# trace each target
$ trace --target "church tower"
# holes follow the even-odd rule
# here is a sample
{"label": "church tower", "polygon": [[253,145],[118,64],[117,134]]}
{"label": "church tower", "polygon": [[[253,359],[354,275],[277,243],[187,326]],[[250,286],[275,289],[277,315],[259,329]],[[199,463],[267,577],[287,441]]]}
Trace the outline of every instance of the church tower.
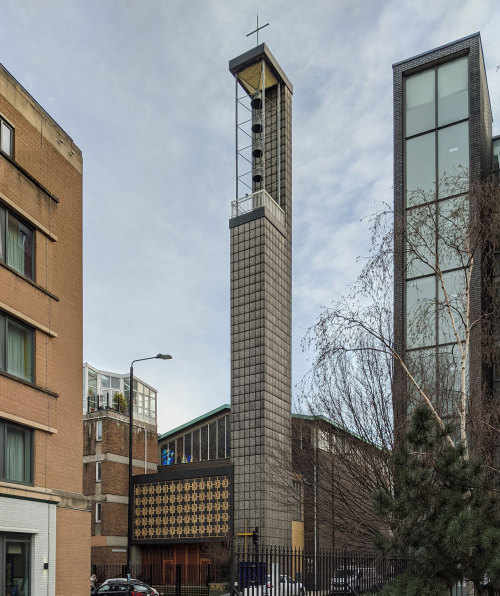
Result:
{"label": "church tower", "polygon": [[291,461],[291,274],[292,200],[291,149],[292,85],[265,44],[260,45],[230,61],[229,69],[235,78],[236,134],[236,196],[231,206],[230,232],[231,252],[231,453],[234,469],[234,534],[259,529],[260,544],[291,545],[292,519],[288,497],[292,484]]}

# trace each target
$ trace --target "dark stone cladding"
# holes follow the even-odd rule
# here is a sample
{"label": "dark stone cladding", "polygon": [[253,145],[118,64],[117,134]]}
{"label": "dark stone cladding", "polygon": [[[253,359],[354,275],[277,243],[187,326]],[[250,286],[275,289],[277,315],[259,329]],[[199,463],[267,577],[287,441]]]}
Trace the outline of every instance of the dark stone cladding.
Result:
{"label": "dark stone cladding", "polygon": [[[469,36],[393,65],[394,96],[394,215],[395,221],[394,244],[394,334],[395,348],[401,355],[404,351],[404,240],[403,235],[404,213],[404,80],[405,76],[464,55],[469,55],[469,137],[470,175],[471,181],[478,181],[489,172],[491,165],[491,110],[484,66],[480,34],[476,33]],[[396,438],[400,437],[405,418],[406,406],[406,385],[404,376],[400,368],[395,366],[393,396]],[[482,380],[481,363],[480,330],[479,326],[471,341],[470,379],[472,396],[480,394]],[[480,273],[473,279],[471,304],[474,311],[479,314],[481,308],[481,292]],[[479,265],[475,271],[480,272],[480,255],[476,255],[476,261]]]}
{"label": "dark stone cladding", "polygon": [[134,484],[143,484],[160,481],[189,479],[213,476],[227,475],[231,476],[233,471],[232,465],[229,459],[223,459],[211,462],[204,461],[185,464],[176,464],[169,466],[160,466],[158,472],[147,474],[133,475],[132,479]]}
{"label": "dark stone cladding", "polygon": [[266,207],[259,207],[247,213],[234,217],[229,220],[229,228],[231,229],[245,223],[258,219],[262,217],[266,217],[273,226],[285,237],[288,236],[284,227],[272,214]]}

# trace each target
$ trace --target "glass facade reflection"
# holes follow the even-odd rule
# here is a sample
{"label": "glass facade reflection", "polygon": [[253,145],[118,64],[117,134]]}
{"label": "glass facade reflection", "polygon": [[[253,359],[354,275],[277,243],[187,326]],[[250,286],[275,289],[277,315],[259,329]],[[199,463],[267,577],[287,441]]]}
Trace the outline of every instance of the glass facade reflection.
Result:
{"label": "glass facade reflection", "polygon": [[[464,232],[467,228],[469,215],[469,202],[467,194],[469,181],[469,119],[468,56],[463,56],[408,76],[404,79],[405,149],[404,157],[405,173],[404,189],[405,195],[406,276],[405,287],[405,354],[417,380],[430,394],[436,397],[453,394],[453,388],[445,387],[449,373],[455,364],[450,360],[458,336],[463,339],[464,329],[462,318],[457,314],[464,312]],[[410,403],[420,399],[414,387],[408,387]],[[443,402],[442,407],[445,414],[450,407]]]}

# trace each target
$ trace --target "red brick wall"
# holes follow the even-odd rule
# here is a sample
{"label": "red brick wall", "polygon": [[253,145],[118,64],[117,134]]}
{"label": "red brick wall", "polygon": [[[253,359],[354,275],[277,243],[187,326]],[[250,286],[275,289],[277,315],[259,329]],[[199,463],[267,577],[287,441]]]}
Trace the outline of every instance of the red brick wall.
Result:
{"label": "red brick wall", "polygon": [[127,504],[108,502],[103,502],[101,508],[101,535],[120,536],[127,536],[128,520],[128,508]]}

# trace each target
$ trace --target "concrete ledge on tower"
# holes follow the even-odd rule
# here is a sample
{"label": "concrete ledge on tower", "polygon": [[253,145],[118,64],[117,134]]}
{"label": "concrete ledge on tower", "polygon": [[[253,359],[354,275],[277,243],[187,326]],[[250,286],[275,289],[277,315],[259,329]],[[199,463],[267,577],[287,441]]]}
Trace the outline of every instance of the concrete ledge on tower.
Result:
{"label": "concrete ledge on tower", "polygon": [[284,234],[285,218],[285,214],[283,210],[273,198],[266,191],[262,189],[246,196],[236,199],[231,202],[231,213],[230,228],[255,218],[270,214],[273,218],[281,227],[280,231]]}

